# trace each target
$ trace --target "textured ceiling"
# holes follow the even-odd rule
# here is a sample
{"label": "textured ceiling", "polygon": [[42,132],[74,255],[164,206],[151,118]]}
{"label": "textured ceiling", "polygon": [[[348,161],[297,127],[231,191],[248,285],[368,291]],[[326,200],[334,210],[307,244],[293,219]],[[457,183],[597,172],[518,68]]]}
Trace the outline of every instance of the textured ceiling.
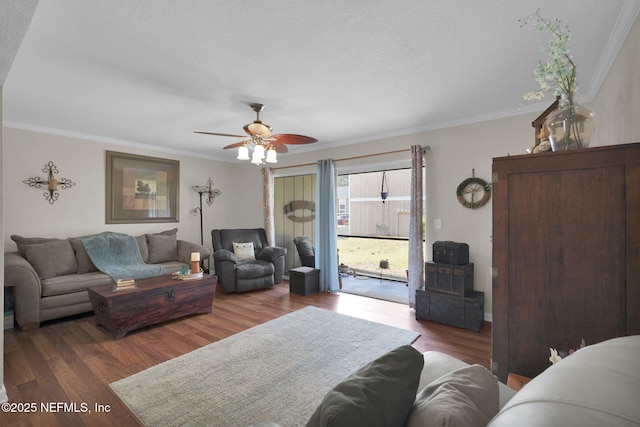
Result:
{"label": "textured ceiling", "polygon": [[[233,161],[235,151],[221,149],[239,139],[193,134],[194,130],[241,134],[243,126],[256,118],[247,104],[258,101],[267,105],[260,118],[273,127],[274,133],[299,133],[319,139],[313,146],[290,146],[290,152],[324,148],[545,109],[553,97],[535,105],[523,101],[522,93],[538,88],[531,73],[549,34],[535,32],[531,26],[521,27],[518,20],[532,14],[539,7],[544,17],[561,19],[572,30],[571,51],[579,71],[580,94],[586,102],[594,97],[640,9],[640,0],[494,0],[407,0],[380,0],[270,1],[248,0],[41,0],[3,86],[5,125],[115,142],[145,144],[167,151]],[[2,14],[12,13],[9,2],[0,4]]]}

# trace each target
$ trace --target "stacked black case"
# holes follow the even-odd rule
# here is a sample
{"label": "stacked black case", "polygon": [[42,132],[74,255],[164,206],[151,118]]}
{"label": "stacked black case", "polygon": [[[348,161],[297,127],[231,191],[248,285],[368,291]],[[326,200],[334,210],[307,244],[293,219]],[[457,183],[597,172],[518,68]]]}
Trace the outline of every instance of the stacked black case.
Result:
{"label": "stacked black case", "polygon": [[484,319],[484,292],[473,291],[473,284],[474,270],[473,263],[469,263],[469,252],[467,243],[446,242],[436,241],[433,246],[433,261],[425,262],[425,289],[416,290],[416,320],[426,320],[476,331],[481,329]]}

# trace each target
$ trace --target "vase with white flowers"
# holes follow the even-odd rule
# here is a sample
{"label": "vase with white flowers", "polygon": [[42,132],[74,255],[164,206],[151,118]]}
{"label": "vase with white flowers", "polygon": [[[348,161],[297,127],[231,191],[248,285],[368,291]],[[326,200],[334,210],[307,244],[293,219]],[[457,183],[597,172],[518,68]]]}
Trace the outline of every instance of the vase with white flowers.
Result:
{"label": "vase with white flowers", "polygon": [[545,125],[549,132],[549,138],[553,151],[581,148],[589,146],[591,136],[595,127],[595,114],[591,109],[576,102],[576,95],[578,87],[577,75],[577,68],[570,54],[569,43],[571,32],[567,26],[562,26],[560,19],[549,20],[541,16],[539,9],[534,14],[521,21],[521,27],[532,21],[536,31],[540,32],[549,31],[552,35],[546,46],[538,50],[549,55],[547,61],[538,60],[533,73],[540,90],[524,93],[524,100],[541,100],[545,94],[553,90],[556,96],[560,96],[559,108],[551,113],[545,121]]}

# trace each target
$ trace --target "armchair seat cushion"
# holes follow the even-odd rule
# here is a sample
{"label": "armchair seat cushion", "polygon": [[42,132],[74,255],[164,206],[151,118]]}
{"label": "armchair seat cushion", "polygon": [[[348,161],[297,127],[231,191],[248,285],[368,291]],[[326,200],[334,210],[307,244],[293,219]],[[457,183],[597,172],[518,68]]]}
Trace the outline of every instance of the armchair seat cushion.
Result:
{"label": "armchair seat cushion", "polygon": [[275,269],[273,264],[266,261],[256,260],[249,262],[238,262],[236,266],[236,277],[238,280],[245,279],[251,279],[265,276],[269,276],[274,274]]}

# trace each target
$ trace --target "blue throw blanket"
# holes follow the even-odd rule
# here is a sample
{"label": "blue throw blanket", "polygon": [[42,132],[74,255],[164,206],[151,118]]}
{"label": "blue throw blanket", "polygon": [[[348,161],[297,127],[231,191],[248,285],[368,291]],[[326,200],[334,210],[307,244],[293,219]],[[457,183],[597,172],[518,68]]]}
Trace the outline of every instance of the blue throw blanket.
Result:
{"label": "blue throw blanket", "polygon": [[138,279],[162,275],[166,274],[166,270],[162,265],[146,264],[142,259],[137,242],[135,238],[126,234],[111,232],[105,232],[99,234],[81,237],[79,237],[83,244],[89,257],[97,268],[101,271],[109,275],[116,281],[119,279],[126,278]]}

